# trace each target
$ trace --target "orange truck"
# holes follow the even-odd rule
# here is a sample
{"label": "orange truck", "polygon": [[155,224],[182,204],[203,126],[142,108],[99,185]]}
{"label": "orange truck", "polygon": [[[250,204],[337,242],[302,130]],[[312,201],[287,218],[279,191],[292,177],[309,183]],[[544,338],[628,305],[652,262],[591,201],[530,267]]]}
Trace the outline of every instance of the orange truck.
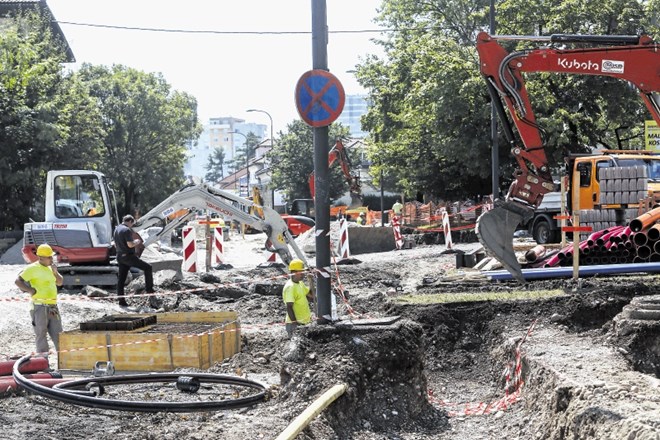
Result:
{"label": "orange truck", "polygon": [[[642,150],[606,150],[596,154],[572,155],[568,157],[568,170],[565,203],[567,212],[572,212],[573,201],[577,201],[582,225],[591,227],[595,231],[630,222],[649,207],[657,205],[660,201],[660,154]],[[560,220],[554,218],[561,214],[561,192],[550,192],[545,194],[541,203],[534,211],[533,215],[529,221],[522,223],[521,227],[527,229],[536,241],[540,244],[560,242]],[[573,186],[573,177],[578,174],[578,186]]]}

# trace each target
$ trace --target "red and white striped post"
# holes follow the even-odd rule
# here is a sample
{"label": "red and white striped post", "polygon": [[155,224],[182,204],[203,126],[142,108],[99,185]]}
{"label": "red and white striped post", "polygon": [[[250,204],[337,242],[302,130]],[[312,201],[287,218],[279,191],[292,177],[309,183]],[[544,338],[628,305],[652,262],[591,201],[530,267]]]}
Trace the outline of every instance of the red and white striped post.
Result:
{"label": "red and white striped post", "polygon": [[214,235],[212,251],[212,260],[214,265],[222,264],[225,263],[223,245],[224,241],[223,230],[219,224],[218,226],[214,228]]}
{"label": "red and white striped post", "polygon": [[445,238],[445,242],[447,249],[452,249],[453,247],[449,217],[447,210],[443,208],[442,211],[442,222],[443,230]]}
{"label": "red and white striped post", "polygon": [[403,248],[403,243],[404,243],[400,228],[400,218],[396,215],[394,215],[391,222],[393,230],[396,248],[397,249],[399,250]]}
{"label": "red and white striped post", "polygon": [[339,231],[340,229],[340,241],[338,245],[338,250],[339,258],[343,259],[346,258],[350,258],[350,252],[348,230],[348,223],[344,217],[339,220],[340,224]]}
{"label": "red and white striped post", "polygon": [[196,240],[196,236],[194,227],[190,226],[185,226],[182,231],[183,243],[184,257],[183,266],[183,270],[187,272],[197,272],[197,263]]}

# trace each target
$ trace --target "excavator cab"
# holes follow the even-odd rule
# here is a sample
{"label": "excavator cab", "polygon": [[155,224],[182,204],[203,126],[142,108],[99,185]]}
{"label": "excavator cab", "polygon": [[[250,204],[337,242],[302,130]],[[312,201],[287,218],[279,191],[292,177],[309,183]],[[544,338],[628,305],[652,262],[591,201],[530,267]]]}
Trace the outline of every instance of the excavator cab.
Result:
{"label": "excavator cab", "polygon": [[108,263],[110,256],[112,233],[112,191],[108,188],[104,175],[98,172],[81,170],[48,171],[47,178],[45,204],[45,214],[43,222],[28,223],[24,225],[24,245],[22,253],[26,262],[36,261],[35,249],[40,244],[49,243],[59,255],[59,261],[63,263],[80,264]]}

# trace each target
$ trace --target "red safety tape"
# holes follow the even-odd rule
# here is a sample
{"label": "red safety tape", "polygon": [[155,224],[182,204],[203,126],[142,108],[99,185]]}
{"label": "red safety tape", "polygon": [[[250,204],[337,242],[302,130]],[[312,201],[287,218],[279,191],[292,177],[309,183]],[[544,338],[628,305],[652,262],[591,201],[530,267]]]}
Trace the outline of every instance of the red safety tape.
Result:
{"label": "red safety tape", "polygon": [[[531,333],[538,320],[534,320],[521,340],[517,345],[515,351],[515,363],[513,370],[513,379],[511,379],[512,368],[511,362],[508,363],[504,371],[506,379],[505,386],[505,395],[501,398],[487,404],[483,402],[473,403],[455,403],[439,399],[435,397],[432,389],[427,390],[428,400],[432,403],[442,407],[451,408],[458,408],[447,412],[450,417],[491,414],[498,411],[502,411],[507,409],[521,399],[521,394],[524,383],[522,379],[522,360],[521,349],[522,345]],[[509,392],[512,387],[514,390]]]}
{"label": "red safety tape", "polygon": [[[175,291],[164,291],[149,293],[125,295],[123,298],[137,298],[156,296],[164,296],[200,292],[210,290],[216,288],[220,288],[239,287],[243,284],[254,284],[260,282],[272,281],[282,278],[288,278],[290,275],[285,274],[256,280],[253,279],[245,281],[220,284],[210,284],[205,287],[187,289]],[[86,301],[109,300],[122,298],[117,295],[112,295],[101,297],[90,297],[78,295],[64,294],[58,294],[58,301]],[[4,301],[13,302],[28,302],[32,299],[28,296],[23,297],[8,297],[4,298],[0,297],[0,302]]]}

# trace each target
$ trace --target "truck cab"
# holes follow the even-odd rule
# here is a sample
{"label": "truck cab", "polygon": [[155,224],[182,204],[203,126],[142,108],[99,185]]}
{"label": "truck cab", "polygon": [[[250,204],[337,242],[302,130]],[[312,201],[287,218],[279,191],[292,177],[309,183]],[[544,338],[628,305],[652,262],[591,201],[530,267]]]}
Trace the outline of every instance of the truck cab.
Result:
{"label": "truck cab", "polygon": [[[595,231],[617,225],[626,224],[643,212],[660,204],[660,154],[643,150],[606,150],[598,154],[572,155],[567,159],[567,168],[569,172],[567,177],[566,206],[567,212],[572,212],[574,199],[578,204],[582,225],[591,226]],[[536,208],[530,221],[523,225],[539,244],[558,242],[560,238],[560,221],[554,218],[561,213],[561,193],[551,192],[545,195],[541,204]],[[577,187],[573,187],[573,178],[576,174],[579,178]]]}

